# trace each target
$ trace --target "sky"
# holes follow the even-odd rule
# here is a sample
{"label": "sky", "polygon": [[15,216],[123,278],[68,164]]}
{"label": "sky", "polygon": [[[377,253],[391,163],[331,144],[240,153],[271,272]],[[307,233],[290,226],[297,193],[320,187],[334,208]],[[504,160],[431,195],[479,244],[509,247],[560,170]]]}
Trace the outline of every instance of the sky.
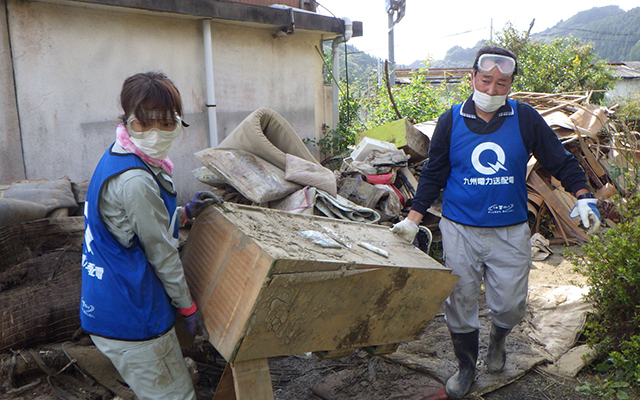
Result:
{"label": "sky", "polygon": [[[396,63],[408,65],[415,61],[430,58],[437,60],[442,59],[450,48],[457,45],[466,48],[473,47],[479,40],[488,40],[493,27],[494,34],[501,31],[509,21],[519,31],[527,31],[533,19],[535,21],[531,33],[537,33],[553,26],[559,22],[570,18],[579,12],[596,7],[615,5],[626,11],[640,6],[640,0],[534,0],[522,1],[505,0],[501,1],[489,0],[482,1],[458,0],[433,1],[427,0],[406,0],[405,15],[394,27],[394,50]],[[388,16],[385,10],[386,0],[316,0],[319,4],[317,12],[326,15],[334,15],[339,18],[346,18],[363,23],[363,37],[353,37],[348,43],[373,56],[383,59],[388,59]]]}

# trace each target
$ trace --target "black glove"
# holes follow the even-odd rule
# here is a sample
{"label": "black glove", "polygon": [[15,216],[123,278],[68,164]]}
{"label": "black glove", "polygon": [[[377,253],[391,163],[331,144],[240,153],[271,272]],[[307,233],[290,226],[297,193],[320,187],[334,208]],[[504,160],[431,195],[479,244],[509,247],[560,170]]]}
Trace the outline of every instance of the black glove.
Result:
{"label": "black glove", "polygon": [[200,191],[196,192],[191,201],[186,204],[184,208],[187,218],[191,219],[196,217],[200,214],[202,210],[208,206],[213,204],[218,205],[223,203],[223,199],[219,197],[208,191]]}
{"label": "black glove", "polygon": [[208,340],[209,337],[202,315],[198,309],[195,312],[187,316],[183,315],[185,326],[188,332],[193,335],[201,336]]}

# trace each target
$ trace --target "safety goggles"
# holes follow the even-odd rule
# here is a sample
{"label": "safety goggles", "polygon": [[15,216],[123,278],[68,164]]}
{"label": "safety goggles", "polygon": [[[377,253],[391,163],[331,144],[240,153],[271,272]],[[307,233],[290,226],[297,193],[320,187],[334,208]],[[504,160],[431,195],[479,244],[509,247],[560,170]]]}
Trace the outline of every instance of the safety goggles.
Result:
{"label": "safety goggles", "polygon": [[491,71],[496,66],[502,75],[508,76],[512,76],[514,72],[516,64],[515,60],[512,58],[507,56],[495,54],[484,54],[479,57],[477,65],[478,69],[483,72],[487,72]]}
{"label": "safety goggles", "polygon": [[173,114],[173,118],[168,118],[168,114],[153,110],[145,110],[144,115],[148,124],[144,125],[132,114],[127,120],[127,124],[130,135],[137,139],[144,138],[148,132],[155,130],[161,136],[165,138],[170,139],[177,137],[182,131],[183,126],[187,126],[177,114]]}

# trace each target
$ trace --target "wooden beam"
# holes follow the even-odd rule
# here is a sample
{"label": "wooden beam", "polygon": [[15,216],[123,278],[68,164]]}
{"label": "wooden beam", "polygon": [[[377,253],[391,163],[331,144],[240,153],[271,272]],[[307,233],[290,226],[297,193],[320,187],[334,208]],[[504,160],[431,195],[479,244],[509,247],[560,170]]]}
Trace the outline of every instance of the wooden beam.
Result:
{"label": "wooden beam", "polygon": [[230,363],[233,376],[233,380],[236,400],[274,400],[273,391],[269,369],[267,358],[247,361]]}
{"label": "wooden beam", "polygon": [[228,363],[217,386],[212,400],[274,400],[268,362],[267,358],[248,361]]}
{"label": "wooden beam", "polygon": [[322,359],[337,359],[349,356],[353,353],[354,349],[352,348],[350,349],[331,350],[327,351],[317,351],[313,352],[315,355]]}

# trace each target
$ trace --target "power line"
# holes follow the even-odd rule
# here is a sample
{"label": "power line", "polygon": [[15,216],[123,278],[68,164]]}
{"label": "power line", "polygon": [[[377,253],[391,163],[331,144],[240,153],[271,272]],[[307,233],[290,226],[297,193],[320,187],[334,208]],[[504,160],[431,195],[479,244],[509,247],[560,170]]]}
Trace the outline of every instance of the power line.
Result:
{"label": "power line", "polygon": [[605,32],[599,31],[586,29],[578,28],[571,28],[553,27],[555,28],[551,28],[551,30],[555,30],[553,29],[559,30],[578,31],[582,32],[593,33],[600,35],[624,36],[628,36],[632,34],[626,33]]}
{"label": "power line", "polygon": [[445,38],[450,37],[457,36],[465,34],[483,30],[487,29],[487,27],[481,27],[483,28],[472,29],[474,30],[469,30],[462,32],[452,34],[443,36],[441,36],[441,38]]}

